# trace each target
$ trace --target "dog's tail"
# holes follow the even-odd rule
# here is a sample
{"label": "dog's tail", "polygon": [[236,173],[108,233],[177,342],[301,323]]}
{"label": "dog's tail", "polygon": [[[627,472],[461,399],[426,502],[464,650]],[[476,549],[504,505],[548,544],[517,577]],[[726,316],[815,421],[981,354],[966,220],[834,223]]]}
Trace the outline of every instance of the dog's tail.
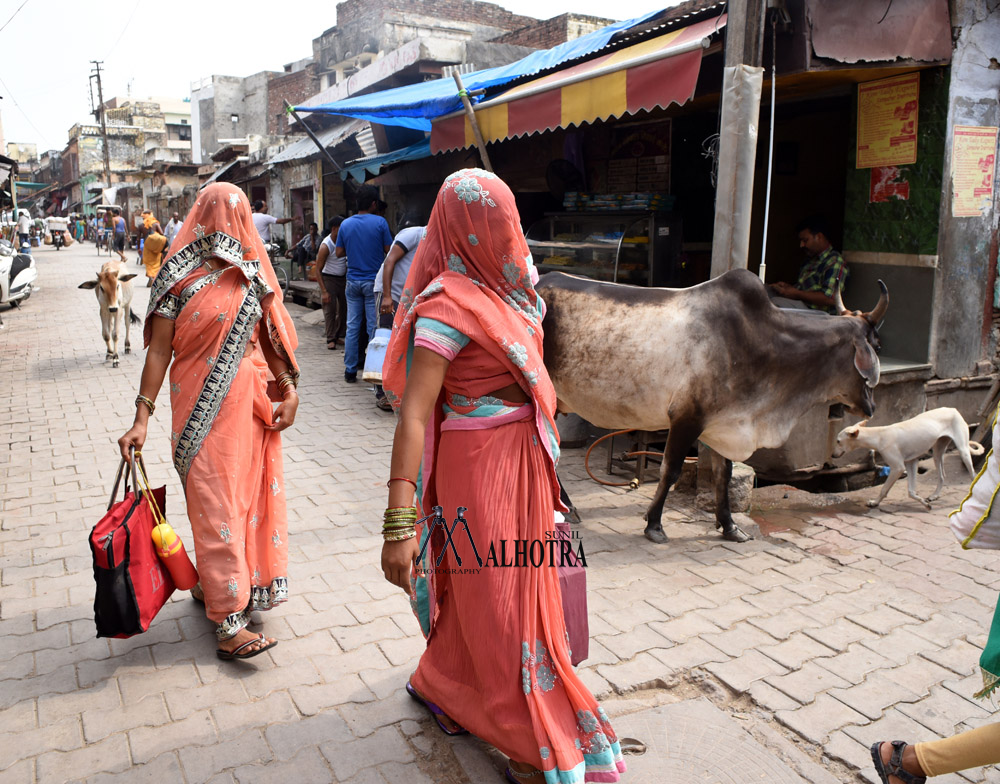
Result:
{"label": "dog's tail", "polygon": [[972,455],[980,455],[984,453],[984,447],[979,443],[975,441],[969,440],[969,450]]}
{"label": "dog's tail", "polygon": [[[129,309],[129,316],[132,324],[139,324],[143,323],[139,316],[130,308]],[[979,447],[981,451],[977,452],[972,453],[979,455],[982,451],[982,447]]]}

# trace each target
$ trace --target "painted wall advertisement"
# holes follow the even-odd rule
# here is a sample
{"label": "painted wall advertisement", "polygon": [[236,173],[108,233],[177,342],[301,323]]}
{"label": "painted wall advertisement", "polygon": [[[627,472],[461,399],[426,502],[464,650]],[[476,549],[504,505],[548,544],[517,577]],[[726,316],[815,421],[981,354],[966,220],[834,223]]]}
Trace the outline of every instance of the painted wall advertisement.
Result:
{"label": "painted wall advertisement", "polygon": [[979,217],[991,208],[995,173],[995,162],[998,128],[955,125],[953,135],[952,176],[952,217]]}
{"label": "painted wall advertisement", "polygon": [[889,167],[916,163],[917,155],[917,126],[919,83],[919,73],[914,73],[860,84],[858,88],[858,115],[856,168]]}

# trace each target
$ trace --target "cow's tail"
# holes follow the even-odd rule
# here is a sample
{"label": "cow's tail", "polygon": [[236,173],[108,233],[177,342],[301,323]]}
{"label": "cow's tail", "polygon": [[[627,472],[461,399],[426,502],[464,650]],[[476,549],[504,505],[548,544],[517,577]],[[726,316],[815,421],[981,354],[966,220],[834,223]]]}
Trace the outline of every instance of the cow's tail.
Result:
{"label": "cow's tail", "polygon": [[136,324],[142,324],[142,319],[134,313],[130,306],[129,309],[129,316],[131,323]]}

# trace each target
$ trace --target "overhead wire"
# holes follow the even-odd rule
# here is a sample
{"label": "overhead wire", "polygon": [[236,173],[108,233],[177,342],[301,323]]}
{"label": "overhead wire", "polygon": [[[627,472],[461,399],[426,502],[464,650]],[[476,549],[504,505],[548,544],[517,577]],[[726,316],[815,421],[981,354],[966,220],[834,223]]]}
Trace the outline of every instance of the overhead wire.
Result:
{"label": "overhead wire", "polygon": [[9,24],[13,19],[27,3],[29,0],[24,0],[21,4],[8,19],[0,29],[1,33]]}
{"label": "overhead wire", "polygon": [[7,97],[14,103],[15,107],[19,110],[33,130],[38,134],[47,147],[50,146],[47,138],[34,124],[29,116],[19,104],[2,78],[0,76],[0,84],[4,89]]}
{"label": "overhead wire", "polygon": [[125,25],[109,51],[105,56],[106,61],[114,51],[129,27],[141,0],[136,0],[136,1]]}

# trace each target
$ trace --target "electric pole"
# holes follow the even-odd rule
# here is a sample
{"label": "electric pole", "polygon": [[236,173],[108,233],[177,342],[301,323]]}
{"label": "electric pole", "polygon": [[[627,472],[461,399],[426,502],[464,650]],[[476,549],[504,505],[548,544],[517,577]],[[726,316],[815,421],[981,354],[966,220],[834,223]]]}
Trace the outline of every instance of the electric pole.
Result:
{"label": "electric pole", "polygon": [[101,77],[101,66],[104,61],[91,61],[95,68],[95,72],[91,74],[91,77],[96,79],[98,91],[98,104],[94,111],[95,118],[99,119],[101,128],[103,148],[103,157],[106,188],[110,188],[112,184],[111,179],[109,146],[106,126]]}

